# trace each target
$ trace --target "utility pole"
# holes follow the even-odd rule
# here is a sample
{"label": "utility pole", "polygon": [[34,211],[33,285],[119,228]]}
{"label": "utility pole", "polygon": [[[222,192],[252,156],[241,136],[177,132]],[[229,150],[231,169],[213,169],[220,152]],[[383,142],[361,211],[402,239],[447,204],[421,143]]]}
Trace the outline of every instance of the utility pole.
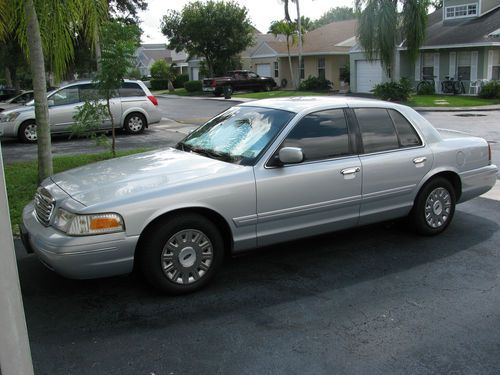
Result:
{"label": "utility pole", "polygon": [[[0,375],[33,375],[33,369],[26,323],[25,318],[22,298],[10,221],[1,148],[0,144],[0,255]],[[3,131],[0,128],[0,137]]]}

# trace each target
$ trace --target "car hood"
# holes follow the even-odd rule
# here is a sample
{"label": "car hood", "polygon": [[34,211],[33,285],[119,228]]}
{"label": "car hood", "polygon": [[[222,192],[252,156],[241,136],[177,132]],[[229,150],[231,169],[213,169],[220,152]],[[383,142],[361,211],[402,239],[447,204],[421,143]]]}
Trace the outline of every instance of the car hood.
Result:
{"label": "car hood", "polygon": [[1,105],[0,103],[0,108],[4,108],[4,111],[0,112],[0,114],[5,115],[9,114],[12,112],[17,112],[22,113],[32,111],[34,112],[34,106],[30,106],[17,104],[11,104]]}
{"label": "car hood", "polygon": [[91,164],[57,174],[51,177],[52,181],[75,200],[86,206],[114,201],[129,198],[134,195],[147,193],[195,181],[200,182],[218,176],[234,173],[246,167],[213,159],[196,154],[169,148],[161,150],[132,155]]}

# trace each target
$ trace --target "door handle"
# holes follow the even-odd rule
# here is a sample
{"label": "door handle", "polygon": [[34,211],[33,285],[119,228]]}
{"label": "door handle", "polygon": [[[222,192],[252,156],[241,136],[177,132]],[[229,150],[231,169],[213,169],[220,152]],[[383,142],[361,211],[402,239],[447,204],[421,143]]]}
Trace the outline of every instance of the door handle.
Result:
{"label": "door handle", "polygon": [[415,164],[419,164],[424,162],[428,159],[425,157],[418,157],[414,159],[413,158],[413,163]]}
{"label": "door handle", "polygon": [[358,167],[354,167],[350,168],[347,168],[340,171],[341,174],[346,175],[350,175],[355,173],[360,172],[360,168]]}

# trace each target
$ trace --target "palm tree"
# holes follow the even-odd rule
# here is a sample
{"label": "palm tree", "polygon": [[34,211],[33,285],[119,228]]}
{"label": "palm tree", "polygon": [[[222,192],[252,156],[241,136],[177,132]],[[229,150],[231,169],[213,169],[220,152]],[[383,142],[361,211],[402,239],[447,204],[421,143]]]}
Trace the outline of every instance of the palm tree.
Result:
{"label": "palm tree", "polygon": [[[290,1],[296,4],[297,19],[296,26],[296,31],[298,35],[298,68],[296,74],[296,79],[297,87],[294,83],[294,87],[297,89],[300,82],[300,70],[302,63],[302,53],[303,29],[301,24],[302,22],[302,18],[300,12],[299,0],[282,0],[284,6],[285,20],[291,23],[289,12],[289,3]],[[293,73],[291,73],[291,74],[293,78]],[[294,80],[292,77],[292,81]]]}
{"label": "palm tree", "polygon": [[[295,89],[296,85],[295,76],[293,72],[292,65],[290,50],[290,46],[296,44],[297,38],[295,30],[295,25],[287,20],[282,20],[278,21],[272,21],[269,31],[275,36],[280,34],[285,36],[286,40],[288,56],[289,66],[291,76],[292,80],[292,85]],[[299,67],[300,70],[300,64]]]}
{"label": "palm tree", "polygon": [[103,14],[107,14],[107,0],[58,0],[52,1],[20,0],[0,0],[0,39],[4,38],[9,31],[15,32],[18,42],[30,62],[33,82],[38,143],[38,176],[40,181],[53,173],[51,145],[46,86],[45,59],[49,62],[57,79],[61,77],[74,55],[74,48],[73,41],[76,37],[78,32],[86,32],[92,42],[94,40],[97,17]]}
{"label": "palm tree", "polygon": [[[405,42],[409,56],[412,61],[416,60],[419,54],[419,50],[425,39],[425,31],[427,23],[427,10],[431,0],[356,0],[356,8],[360,13],[360,17],[358,27],[358,36],[360,44],[363,48],[369,60],[380,58],[385,69],[389,71],[392,66],[397,44],[400,35]],[[398,14],[398,5],[402,5],[402,12]]]}

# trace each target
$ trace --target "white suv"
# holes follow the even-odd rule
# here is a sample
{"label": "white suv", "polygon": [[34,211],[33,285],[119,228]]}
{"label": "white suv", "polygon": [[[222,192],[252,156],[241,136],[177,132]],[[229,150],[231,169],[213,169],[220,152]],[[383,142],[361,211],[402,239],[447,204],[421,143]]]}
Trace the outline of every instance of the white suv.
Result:
{"label": "white suv", "polygon": [[[140,133],[150,124],[159,122],[161,118],[157,100],[142,81],[125,80],[117,95],[110,100],[110,107],[113,117],[115,128],[122,128],[129,133],[134,134]],[[64,86],[48,94],[49,114],[51,133],[64,133],[71,132],[71,127],[75,122],[74,117],[86,97],[91,97],[96,91],[95,85],[90,81],[78,81]],[[19,107],[4,111],[0,113],[0,125],[4,137],[16,137],[25,142],[37,142],[35,114],[33,102],[28,102],[26,106]],[[112,129],[111,119],[107,119],[100,125],[99,129]]]}

